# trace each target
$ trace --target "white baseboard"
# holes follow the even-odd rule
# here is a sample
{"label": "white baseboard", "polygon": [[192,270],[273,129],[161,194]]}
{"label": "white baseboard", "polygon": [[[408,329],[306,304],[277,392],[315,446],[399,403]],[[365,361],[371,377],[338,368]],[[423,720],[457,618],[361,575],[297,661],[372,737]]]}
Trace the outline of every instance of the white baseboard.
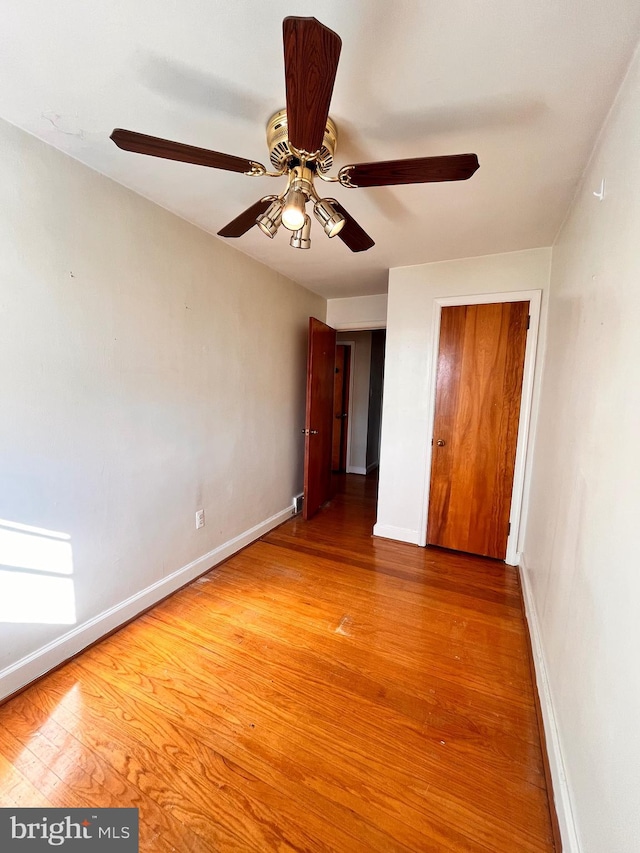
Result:
{"label": "white baseboard", "polygon": [[367,474],[367,468],[359,466],[347,466],[347,473],[365,475]]}
{"label": "white baseboard", "polygon": [[387,525],[375,524],[373,530],[373,535],[378,537],[391,539],[411,544],[420,545],[420,532],[412,529],[403,528]]}
{"label": "white baseboard", "polygon": [[530,632],[537,686],[543,720],[549,763],[552,779],[555,806],[562,841],[563,853],[580,853],[581,849],[571,802],[571,798],[562,753],[556,718],[550,687],[539,622],[529,575],[523,556],[520,562],[520,575],[526,614]]}
{"label": "white baseboard", "polygon": [[71,630],[13,664],[0,671],[0,701],[48,672],[169,595],[214,567],[285,521],[295,513],[292,506],[283,510],[219,546],[201,557],[159,580],[116,605]]}

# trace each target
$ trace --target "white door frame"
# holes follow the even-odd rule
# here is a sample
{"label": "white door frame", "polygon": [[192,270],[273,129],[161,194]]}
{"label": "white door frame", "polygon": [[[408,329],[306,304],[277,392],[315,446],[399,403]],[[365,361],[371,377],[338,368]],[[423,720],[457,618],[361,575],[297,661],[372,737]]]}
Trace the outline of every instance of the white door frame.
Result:
{"label": "white door frame", "polygon": [[429,430],[427,445],[427,476],[420,534],[421,545],[425,545],[427,540],[427,526],[431,479],[431,462],[435,415],[436,385],[442,307],[525,301],[530,301],[530,322],[526,344],[521,401],[511,506],[509,518],[511,527],[507,543],[505,563],[518,566],[519,557],[517,548],[520,530],[526,471],[527,449],[532,407],[536,357],[542,290],[531,290],[467,295],[434,299],[432,371],[428,418]]}

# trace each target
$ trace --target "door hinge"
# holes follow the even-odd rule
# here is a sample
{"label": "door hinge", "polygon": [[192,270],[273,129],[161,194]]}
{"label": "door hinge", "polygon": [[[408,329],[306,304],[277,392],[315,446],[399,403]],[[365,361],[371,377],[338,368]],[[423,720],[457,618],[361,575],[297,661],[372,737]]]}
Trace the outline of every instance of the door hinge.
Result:
{"label": "door hinge", "polygon": [[511,524],[509,521],[508,527],[508,531],[507,532],[509,536],[511,532]]}
{"label": "door hinge", "polygon": [[528,314],[527,323],[526,329],[529,330],[530,328],[530,324],[531,316],[529,315]]}

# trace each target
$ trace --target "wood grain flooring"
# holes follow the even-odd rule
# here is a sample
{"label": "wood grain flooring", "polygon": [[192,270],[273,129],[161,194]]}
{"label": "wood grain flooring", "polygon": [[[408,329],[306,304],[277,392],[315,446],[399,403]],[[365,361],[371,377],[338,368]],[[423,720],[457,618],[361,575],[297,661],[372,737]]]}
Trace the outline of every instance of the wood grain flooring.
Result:
{"label": "wood grain flooring", "polygon": [[146,853],[169,851],[380,851],[500,851],[504,853],[545,853],[554,849],[516,570],[494,561],[371,538],[375,507],[375,480],[354,475],[337,478],[338,494],[310,523],[295,518],[0,707],[0,806],[128,806],[140,809],[140,849]]}

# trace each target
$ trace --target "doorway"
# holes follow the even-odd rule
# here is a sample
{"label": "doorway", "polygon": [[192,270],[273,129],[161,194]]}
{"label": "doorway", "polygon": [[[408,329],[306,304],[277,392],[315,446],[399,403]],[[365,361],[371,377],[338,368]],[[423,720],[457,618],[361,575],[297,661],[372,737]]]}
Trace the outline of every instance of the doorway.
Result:
{"label": "doorway", "polygon": [[380,433],[385,343],[385,330],[341,332],[337,338],[336,330],[314,318],[310,318],[307,370],[307,400],[304,432],[305,440],[303,517],[309,520],[332,495],[332,472],[367,475],[379,467]]}
{"label": "doorway", "polygon": [[[539,290],[451,298],[436,300],[431,408],[432,431],[428,463],[429,474],[424,520],[424,542],[496,557],[512,565],[517,564],[518,542],[523,494],[528,431],[531,411],[535,356],[541,297]],[[449,400],[445,390],[444,410],[438,411],[438,384],[443,375],[450,378]],[[517,326],[528,325],[519,344],[509,340],[509,325]],[[495,322],[504,332],[502,343],[495,342],[486,323]],[[495,464],[491,471],[485,464],[488,450],[478,446],[484,442],[491,448]],[[442,339],[451,333],[454,339],[449,352],[441,352]],[[483,524],[492,524],[492,516],[500,532],[482,532]],[[455,319],[445,313],[445,308],[458,306],[461,310]],[[479,306],[494,305],[486,314],[485,319],[480,319]],[[509,399],[516,396],[517,406],[509,406]],[[505,442],[511,442],[511,450],[506,453]],[[494,427],[498,430],[489,437],[489,429]],[[503,371],[502,379],[496,378],[499,370]],[[473,348],[478,341],[480,349],[474,352]],[[455,354],[461,345],[464,354]],[[504,304],[514,305],[513,311]],[[500,387],[491,389],[492,382]],[[470,325],[466,329],[467,313]],[[446,437],[443,431],[452,430]]]}
{"label": "doorway", "polygon": [[350,353],[349,400],[348,408],[344,409],[347,433],[345,466],[341,470],[347,473],[365,475],[375,470],[379,466],[380,452],[381,421],[386,333],[384,329],[337,332],[337,346],[349,347]]}
{"label": "doorway", "polygon": [[481,305],[446,306],[442,310],[438,361],[427,544],[499,559],[505,559],[515,457],[515,452],[529,311],[529,302],[506,302]]}
{"label": "doorway", "polygon": [[336,348],[334,383],[334,411],[332,453],[332,472],[337,473],[346,473],[348,454],[349,420],[349,407],[351,395],[351,365],[352,343],[337,343]]}

